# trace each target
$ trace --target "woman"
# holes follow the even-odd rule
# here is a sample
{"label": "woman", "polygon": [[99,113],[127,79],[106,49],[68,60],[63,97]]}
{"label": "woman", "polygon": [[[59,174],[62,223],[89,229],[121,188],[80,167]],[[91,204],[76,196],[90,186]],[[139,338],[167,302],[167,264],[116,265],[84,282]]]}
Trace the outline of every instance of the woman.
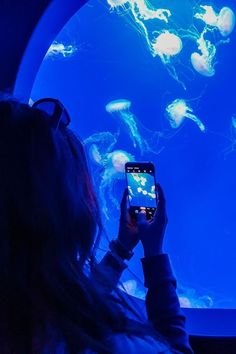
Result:
{"label": "woman", "polygon": [[[79,141],[65,125],[39,110],[13,101],[1,101],[0,106],[0,233],[0,350],[2,354],[122,353],[126,351],[130,353],[192,353],[184,326],[185,320],[181,312],[175,290],[176,284],[172,274],[167,255],[163,254],[162,245],[167,221],[163,194],[160,188],[158,212],[153,222],[147,222],[144,214],[139,214],[137,222],[131,220],[126,209],[126,192],[122,200],[120,226],[118,238],[110,244],[110,250],[99,265],[94,265],[93,260],[101,232],[101,224],[99,210],[90,179],[83,147]],[[142,260],[145,278],[145,284],[148,288],[146,303],[149,321],[131,320],[125,313],[129,306],[114,286],[126,265],[124,261],[132,256],[132,250],[141,239],[146,257]]]}

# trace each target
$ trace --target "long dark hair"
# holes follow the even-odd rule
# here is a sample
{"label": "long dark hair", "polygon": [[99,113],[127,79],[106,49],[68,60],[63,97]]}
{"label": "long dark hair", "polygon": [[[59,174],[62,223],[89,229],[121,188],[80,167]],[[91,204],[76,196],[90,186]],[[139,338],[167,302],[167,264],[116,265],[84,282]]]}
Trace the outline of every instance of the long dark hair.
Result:
{"label": "long dark hair", "polygon": [[128,330],[125,316],[113,299],[87,276],[85,270],[101,231],[101,223],[97,201],[92,188],[83,146],[71,131],[66,126],[56,130],[46,113],[14,101],[0,101],[0,285],[0,346],[2,354],[15,354],[42,353],[46,346],[51,354],[55,353],[60,342],[66,353],[77,353],[87,347],[99,353],[109,353],[110,351],[104,340],[109,334]]}

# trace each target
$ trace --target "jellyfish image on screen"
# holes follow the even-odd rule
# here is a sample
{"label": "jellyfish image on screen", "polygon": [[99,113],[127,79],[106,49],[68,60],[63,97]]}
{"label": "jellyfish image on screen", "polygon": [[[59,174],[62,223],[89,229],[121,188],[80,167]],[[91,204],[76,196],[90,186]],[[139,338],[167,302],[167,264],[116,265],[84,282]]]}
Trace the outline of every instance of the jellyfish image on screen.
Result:
{"label": "jellyfish image on screen", "polygon": [[75,46],[71,45],[65,45],[65,44],[54,41],[49,48],[45,56],[47,58],[57,58],[61,57],[66,58],[73,56],[78,50],[79,49]]}
{"label": "jellyfish image on screen", "polygon": [[208,26],[219,30],[220,34],[224,37],[226,37],[230,35],[234,29],[235,25],[235,15],[233,11],[228,7],[223,7],[218,14],[215,10],[214,10],[212,6],[204,5],[200,5],[199,10],[195,13],[194,17],[201,20]]}
{"label": "jellyfish image on screen", "polygon": [[146,128],[130,110],[131,105],[131,101],[124,99],[117,99],[119,100],[114,100],[108,103],[105,107],[106,111],[113,116],[118,119],[119,124],[127,131],[132,142],[134,147],[139,149],[141,156],[146,152],[151,152],[157,155],[160,151],[159,140],[160,136],[160,132],[152,131]]}
{"label": "jellyfish image on screen", "polygon": [[99,194],[102,207],[103,214],[106,219],[109,220],[111,215],[109,213],[108,204],[109,200],[113,207],[119,210],[119,203],[114,196],[114,185],[116,181],[120,180],[125,178],[125,164],[128,162],[134,161],[134,156],[123,150],[116,150],[107,154],[103,164],[104,164],[104,168],[101,174],[101,182],[99,186]]}
{"label": "jellyfish image on screen", "polygon": [[193,110],[187,103],[184,99],[176,99],[166,107],[167,118],[172,128],[176,129],[180,127],[183,122],[186,118],[191,119],[199,128],[204,133],[206,129],[205,126],[197,116],[193,114]]}
{"label": "jellyfish image on screen", "polygon": [[150,175],[146,173],[129,173],[128,172],[127,177],[129,192],[129,196],[131,205],[136,206],[141,206],[145,207],[147,206],[152,207],[156,207],[156,197],[155,186],[153,182],[153,175]]}

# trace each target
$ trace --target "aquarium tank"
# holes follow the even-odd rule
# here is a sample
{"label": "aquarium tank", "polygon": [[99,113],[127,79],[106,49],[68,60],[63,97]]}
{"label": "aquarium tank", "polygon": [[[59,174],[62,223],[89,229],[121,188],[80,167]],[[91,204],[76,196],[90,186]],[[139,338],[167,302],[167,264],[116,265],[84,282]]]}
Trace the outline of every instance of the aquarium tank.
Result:
{"label": "aquarium tank", "polygon": [[[236,268],[236,101],[235,91],[236,75],[236,35],[235,22],[236,6],[235,1],[217,0],[210,1],[172,0],[89,0],[65,25],[50,45],[38,72],[31,94],[31,102],[46,97],[54,97],[62,101],[71,116],[71,128],[84,143],[92,177],[101,208],[104,229],[103,238],[97,252],[98,260],[102,257],[110,240],[117,236],[119,220],[119,207],[125,186],[125,162],[147,161],[154,162],[157,182],[161,184],[165,192],[169,222],[166,233],[164,247],[170,257],[178,283],[178,294],[182,307],[195,308],[221,308],[230,309],[236,307],[236,286],[234,273]],[[142,299],[146,297],[140,260],[143,256],[142,246],[138,245],[119,286],[128,293]]]}

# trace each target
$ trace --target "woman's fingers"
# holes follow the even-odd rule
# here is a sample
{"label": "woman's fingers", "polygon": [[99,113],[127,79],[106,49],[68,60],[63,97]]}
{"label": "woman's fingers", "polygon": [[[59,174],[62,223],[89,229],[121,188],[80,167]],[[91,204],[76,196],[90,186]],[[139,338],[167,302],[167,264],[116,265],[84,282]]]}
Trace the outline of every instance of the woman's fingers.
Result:
{"label": "woman's fingers", "polygon": [[159,208],[163,210],[163,209],[165,210],[166,203],[165,198],[165,197],[162,187],[161,188],[160,184],[156,184],[157,191],[158,195],[158,204]]}
{"label": "woman's fingers", "polygon": [[148,222],[146,218],[146,212],[143,210],[141,211],[137,214],[137,224],[139,232],[141,232],[141,235],[142,233],[147,227],[148,226]]}
{"label": "woman's fingers", "polygon": [[154,215],[153,221],[156,222],[160,222],[160,219],[163,218],[167,219],[166,212],[166,205],[165,196],[162,187],[161,188],[160,184],[156,184],[158,198],[157,209]]}

